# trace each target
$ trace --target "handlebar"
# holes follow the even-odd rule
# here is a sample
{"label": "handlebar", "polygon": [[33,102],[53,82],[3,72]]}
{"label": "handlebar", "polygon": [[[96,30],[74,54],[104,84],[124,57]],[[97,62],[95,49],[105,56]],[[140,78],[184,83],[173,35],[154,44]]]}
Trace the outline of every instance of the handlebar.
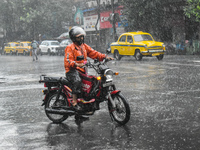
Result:
{"label": "handlebar", "polygon": [[108,62],[113,60],[109,59],[107,57],[102,60],[104,61],[99,61],[98,59],[94,59],[94,63],[91,63],[88,59],[86,64],[85,62],[85,64],[86,67],[90,67],[93,68],[94,66],[98,66],[98,65],[107,63]]}

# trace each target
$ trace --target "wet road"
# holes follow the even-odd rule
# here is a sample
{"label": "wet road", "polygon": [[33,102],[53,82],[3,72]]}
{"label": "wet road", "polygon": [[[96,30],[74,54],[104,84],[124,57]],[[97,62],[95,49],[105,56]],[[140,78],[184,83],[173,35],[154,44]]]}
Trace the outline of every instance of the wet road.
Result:
{"label": "wet road", "polygon": [[132,57],[125,57],[120,61],[114,62],[110,62],[109,65],[114,71],[119,71],[120,75],[116,77],[115,81],[117,86],[128,99],[131,109],[131,120],[124,126],[119,126],[110,119],[107,108],[104,104],[100,105],[102,109],[91,116],[89,121],[85,121],[80,125],[76,125],[74,117],[70,117],[62,124],[52,124],[50,120],[45,116],[45,112],[41,106],[43,96],[42,93],[43,85],[38,83],[39,77],[42,73],[52,76],[64,76],[63,57],[59,56],[41,56],[38,62],[32,62],[32,57],[16,56],[0,56],[0,134],[0,149],[23,150],[31,149],[44,150],[52,150],[75,149],[79,150],[92,149],[96,150],[109,149],[115,150],[119,149],[148,150],[184,150],[189,149],[193,150],[200,149],[200,60],[200,56],[165,56],[164,61],[159,61],[155,58],[144,58],[139,63]]}

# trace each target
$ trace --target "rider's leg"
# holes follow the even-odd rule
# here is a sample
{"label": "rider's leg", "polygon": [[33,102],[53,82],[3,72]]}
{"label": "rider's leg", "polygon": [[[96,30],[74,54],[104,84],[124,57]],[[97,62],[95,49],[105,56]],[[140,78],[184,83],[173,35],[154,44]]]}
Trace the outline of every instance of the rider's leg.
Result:
{"label": "rider's leg", "polygon": [[72,94],[72,104],[73,106],[77,105],[77,94]]}
{"label": "rider's leg", "polygon": [[81,110],[80,106],[77,105],[77,94],[81,93],[81,79],[77,70],[71,70],[67,73],[66,74],[67,79],[71,82],[72,86],[71,88],[72,90],[72,104],[76,110]]}

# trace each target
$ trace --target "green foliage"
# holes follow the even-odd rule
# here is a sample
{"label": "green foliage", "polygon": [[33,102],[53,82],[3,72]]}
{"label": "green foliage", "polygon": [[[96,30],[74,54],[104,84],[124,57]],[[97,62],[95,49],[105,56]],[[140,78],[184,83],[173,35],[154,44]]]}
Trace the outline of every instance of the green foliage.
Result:
{"label": "green foliage", "polygon": [[70,20],[71,20],[72,16],[70,15],[71,13],[71,4],[72,6],[71,0],[36,0],[3,0],[5,1],[0,1],[0,21],[1,25],[4,29],[6,32],[6,39],[10,41],[13,40],[32,40],[30,39],[35,38],[37,39],[39,34],[44,35],[45,35],[50,38],[56,37],[57,36],[66,31],[62,26],[62,22],[66,22]]}
{"label": "green foliage", "polygon": [[185,13],[187,17],[196,20],[194,21],[200,22],[200,0],[187,0],[187,4],[185,8],[184,9]]}
{"label": "green foliage", "polygon": [[122,0],[121,4],[125,6],[125,12],[124,12],[129,24],[127,31],[138,31],[138,30],[152,33],[157,39],[166,40],[164,36],[168,33],[164,33],[171,27],[167,24],[170,17],[171,20],[170,11],[168,10],[174,9],[171,7],[179,7],[175,4],[183,1],[185,0]]}

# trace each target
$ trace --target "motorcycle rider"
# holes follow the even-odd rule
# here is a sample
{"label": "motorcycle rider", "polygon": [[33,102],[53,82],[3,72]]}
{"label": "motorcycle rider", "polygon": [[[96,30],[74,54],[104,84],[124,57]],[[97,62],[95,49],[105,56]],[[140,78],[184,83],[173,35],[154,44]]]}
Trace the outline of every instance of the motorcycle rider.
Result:
{"label": "motorcycle rider", "polygon": [[98,59],[101,61],[105,58],[112,60],[114,59],[112,57],[108,57],[106,55],[94,50],[88,45],[84,43],[84,39],[86,35],[85,31],[80,27],[78,26],[73,26],[69,32],[69,36],[73,43],[67,46],[65,49],[64,65],[66,73],[66,78],[71,82],[72,86],[72,108],[76,111],[82,111],[82,108],[78,105],[77,104],[77,94],[81,93],[81,79],[78,71],[83,72],[84,72],[84,68],[82,68],[85,64],[83,63],[87,61],[87,57],[89,57],[93,59]]}

